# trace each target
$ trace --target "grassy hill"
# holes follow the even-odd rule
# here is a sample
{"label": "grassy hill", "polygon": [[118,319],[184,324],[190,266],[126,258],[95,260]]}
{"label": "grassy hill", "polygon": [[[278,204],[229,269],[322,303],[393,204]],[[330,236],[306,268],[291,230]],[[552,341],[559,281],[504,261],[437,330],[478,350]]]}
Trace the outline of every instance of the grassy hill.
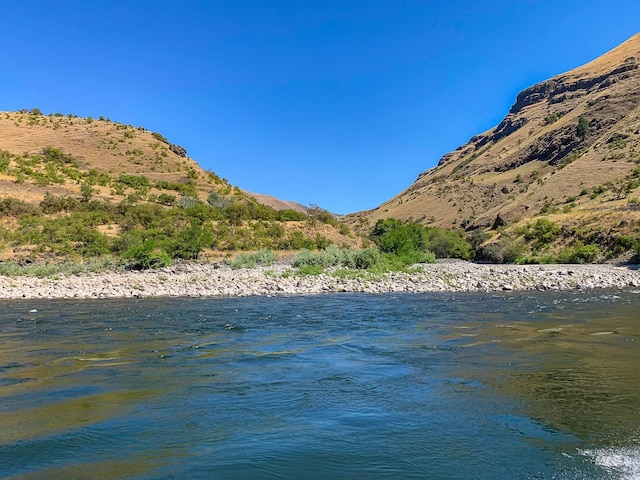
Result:
{"label": "grassy hill", "polygon": [[498,126],[472,138],[464,145],[442,157],[437,166],[420,174],[411,186],[375,209],[350,215],[346,220],[361,231],[369,231],[378,220],[391,217],[435,227],[464,230],[478,246],[492,246],[486,250],[486,258],[496,260],[499,242],[519,250],[517,254],[541,259],[557,259],[560,252],[592,245],[589,260],[601,260],[619,255],[637,246],[640,220],[640,33],[588,64],[535,85],[521,92],[507,115]]}
{"label": "grassy hill", "polygon": [[[37,108],[31,111],[13,112],[0,112],[0,148],[14,155],[40,155],[45,148],[56,148],[76,159],[82,169],[93,169],[100,173],[112,175],[126,174],[145,175],[154,185],[162,182],[192,184],[198,196],[205,198],[212,188],[225,194],[242,192],[232,187],[225,179],[220,179],[214,172],[202,170],[194,160],[188,157],[187,152],[183,147],[171,143],[162,135],[139,127],[113,122],[108,119],[81,118],[73,115],[42,115]],[[35,187],[48,186],[58,192],[66,194],[78,193],[78,185],[73,182],[51,182],[44,186],[45,177],[33,177]],[[303,205],[292,202],[286,202],[264,195],[256,195],[262,203],[280,209],[288,208],[305,212]],[[0,178],[0,195],[15,193],[15,175],[7,175],[5,170]],[[40,200],[44,193],[42,189],[18,187],[25,200]],[[119,197],[117,192],[96,188],[96,195],[101,198],[112,199]],[[36,166],[35,171],[42,171],[43,165]],[[250,196],[251,192],[243,192]]]}
{"label": "grassy hill", "polygon": [[0,112],[0,254],[2,258],[33,259],[76,256],[84,257],[110,255],[130,257],[177,258],[195,258],[202,255],[218,256],[237,250],[320,248],[330,243],[347,246],[355,246],[359,241],[327,212],[318,208],[308,209],[298,204],[282,201],[265,195],[253,196],[210,171],[203,170],[181,146],[173,144],[158,133],[104,119],[80,118],[73,115],[43,114],[37,109],[18,112]]}

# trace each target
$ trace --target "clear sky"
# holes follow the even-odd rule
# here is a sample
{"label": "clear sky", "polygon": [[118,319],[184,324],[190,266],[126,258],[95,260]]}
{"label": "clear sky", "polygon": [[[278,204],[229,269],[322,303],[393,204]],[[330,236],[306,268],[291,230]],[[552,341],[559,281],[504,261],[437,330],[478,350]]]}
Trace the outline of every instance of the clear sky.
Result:
{"label": "clear sky", "polygon": [[497,124],[508,111],[520,89],[590,61],[640,31],[640,0],[399,1],[389,0],[149,0],[0,0],[2,35],[0,47],[0,110],[40,108],[44,113],[71,113],[81,116],[103,117],[155,131],[186,148],[190,157],[241,188],[343,213],[373,208],[410,185],[421,172],[434,166],[442,155]]}

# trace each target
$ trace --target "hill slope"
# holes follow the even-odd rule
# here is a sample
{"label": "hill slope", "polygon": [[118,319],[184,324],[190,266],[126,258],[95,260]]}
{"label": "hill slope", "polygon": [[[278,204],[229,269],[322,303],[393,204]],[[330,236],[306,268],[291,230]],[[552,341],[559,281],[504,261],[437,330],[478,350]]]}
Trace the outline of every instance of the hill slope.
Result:
{"label": "hill slope", "polygon": [[254,195],[233,186],[213,172],[203,170],[181,146],[172,144],[160,134],[101,118],[97,120],[61,114],[45,115],[36,109],[22,112],[0,112],[0,257],[97,256],[107,254],[138,256],[167,254],[176,258],[196,258],[201,251],[207,252],[241,250],[318,248],[330,242],[340,245],[354,245],[359,242],[326,211],[276,199],[266,195]]}
{"label": "hill slope", "polygon": [[[103,119],[82,118],[72,115],[43,115],[37,109],[33,111],[11,112],[0,112],[0,149],[13,154],[40,154],[46,147],[54,147],[80,161],[80,167],[114,175],[125,174],[145,175],[151,182],[166,182],[187,184],[191,180],[200,196],[205,196],[212,188],[228,194],[232,191],[239,193],[225,179],[221,179],[211,171],[205,171],[192,159],[188,157],[187,152],[183,147],[171,143],[160,134],[148,130]],[[37,187],[46,186],[48,191],[52,191],[51,186],[37,182],[32,186],[25,184],[17,189],[12,175],[0,175],[0,197],[18,191],[26,199],[42,199],[45,190]],[[244,191],[246,195],[254,197],[258,202],[279,209],[290,209],[305,212],[305,207],[297,203],[280,200],[273,197]],[[77,193],[79,186],[65,182],[52,189],[57,193]],[[106,191],[99,191],[105,198],[109,196]]]}
{"label": "hill slope", "polygon": [[640,199],[640,105],[640,33],[588,64],[535,85],[521,92],[506,117],[493,129],[473,137],[468,143],[443,156],[436,167],[422,173],[410,187],[375,209],[350,215],[348,221],[362,230],[369,229],[378,219],[392,217],[440,227],[473,229],[503,226],[514,229],[525,224],[537,215],[552,215],[552,219],[569,229],[581,227],[599,231],[601,236],[638,232],[640,213],[636,208]]}

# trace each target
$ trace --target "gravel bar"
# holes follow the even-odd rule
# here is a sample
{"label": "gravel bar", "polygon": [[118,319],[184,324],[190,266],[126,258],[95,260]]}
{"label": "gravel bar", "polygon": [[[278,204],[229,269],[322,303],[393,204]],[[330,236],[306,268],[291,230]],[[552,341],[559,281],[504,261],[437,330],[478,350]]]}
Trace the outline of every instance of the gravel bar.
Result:
{"label": "gravel bar", "polygon": [[0,276],[0,299],[69,298],[185,297],[250,296],[266,296],[347,292],[385,293],[392,292],[485,292],[539,290],[584,290],[600,288],[617,288],[640,287],[640,271],[637,265],[486,265],[460,261],[420,265],[422,271],[415,273],[392,273],[376,276],[363,275],[357,278],[340,278],[327,273],[311,276],[296,275],[289,265],[279,265],[246,269],[235,269],[219,264],[181,264],[158,270],[97,273],[42,278],[23,276]]}

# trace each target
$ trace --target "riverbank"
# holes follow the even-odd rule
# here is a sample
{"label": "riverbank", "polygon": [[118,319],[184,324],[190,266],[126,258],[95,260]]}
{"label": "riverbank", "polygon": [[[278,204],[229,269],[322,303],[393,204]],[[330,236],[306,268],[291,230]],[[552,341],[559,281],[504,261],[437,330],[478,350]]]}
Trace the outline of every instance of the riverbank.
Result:
{"label": "riverbank", "polygon": [[563,290],[640,287],[640,271],[637,266],[588,265],[484,265],[458,261],[421,265],[421,271],[414,273],[390,273],[374,277],[365,273],[340,275],[329,272],[320,275],[300,276],[287,264],[247,269],[233,269],[225,265],[213,264],[181,264],[159,270],[98,273],[43,278],[20,276],[0,277],[0,299],[33,298],[100,298],[159,297],[267,296],[297,294],[314,294],[326,292],[363,292],[376,293],[399,292],[432,292],[542,290]]}

